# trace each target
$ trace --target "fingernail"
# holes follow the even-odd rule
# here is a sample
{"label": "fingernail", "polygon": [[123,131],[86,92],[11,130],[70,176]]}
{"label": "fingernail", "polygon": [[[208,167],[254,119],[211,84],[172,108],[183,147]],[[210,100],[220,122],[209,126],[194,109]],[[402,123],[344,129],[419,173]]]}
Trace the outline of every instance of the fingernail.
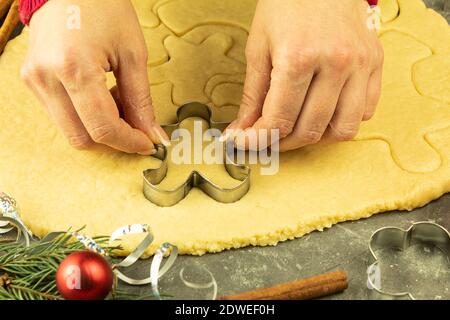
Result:
{"label": "fingernail", "polygon": [[165,147],[167,147],[171,146],[171,142],[163,137],[159,131],[157,130],[155,130],[156,134],[161,142]]}
{"label": "fingernail", "polygon": [[170,147],[171,146],[171,142],[170,141],[165,139],[161,139],[161,143],[166,147]]}
{"label": "fingernail", "polygon": [[220,142],[226,142],[231,136],[231,135],[230,131],[226,131],[228,132],[222,134],[219,139]]}
{"label": "fingernail", "polygon": [[149,156],[154,155],[157,153],[157,150],[153,148],[147,151],[142,152],[138,152],[138,154],[145,156]]}

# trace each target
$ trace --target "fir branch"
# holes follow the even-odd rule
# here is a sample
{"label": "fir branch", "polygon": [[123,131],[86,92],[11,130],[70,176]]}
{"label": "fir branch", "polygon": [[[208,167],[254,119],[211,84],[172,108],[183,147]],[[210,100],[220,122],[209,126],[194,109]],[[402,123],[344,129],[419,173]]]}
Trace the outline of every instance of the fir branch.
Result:
{"label": "fir branch", "polygon": [[[16,242],[8,242],[4,243],[0,242],[0,299],[35,300],[55,300],[62,299],[58,292],[55,281],[55,277],[58,266],[68,255],[76,251],[85,250],[84,245],[76,241],[71,241],[72,237],[69,233],[65,233],[49,241],[42,241],[34,242],[28,247]],[[93,239],[100,245],[107,245],[109,237],[97,237]],[[119,292],[115,292],[115,297],[124,299],[131,298],[131,295]],[[120,250],[120,247],[107,247],[106,250],[110,255],[114,250]]]}

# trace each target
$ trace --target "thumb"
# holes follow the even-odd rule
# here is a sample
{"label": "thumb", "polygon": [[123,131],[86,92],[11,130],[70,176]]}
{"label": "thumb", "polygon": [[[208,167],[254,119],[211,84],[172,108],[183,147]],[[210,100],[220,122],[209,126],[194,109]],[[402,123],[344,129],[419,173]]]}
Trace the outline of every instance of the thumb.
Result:
{"label": "thumb", "polygon": [[168,136],[155,119],[150,91],[149,81],[147,71],[147,59],[145,53],[141,56],[131,59],[121,58],[118,68],[114,73],[116,77],[117,81],[118,94],[124,118],[131,126],[144,132],[155,143],[160,143],[166,146],[170,144]]}

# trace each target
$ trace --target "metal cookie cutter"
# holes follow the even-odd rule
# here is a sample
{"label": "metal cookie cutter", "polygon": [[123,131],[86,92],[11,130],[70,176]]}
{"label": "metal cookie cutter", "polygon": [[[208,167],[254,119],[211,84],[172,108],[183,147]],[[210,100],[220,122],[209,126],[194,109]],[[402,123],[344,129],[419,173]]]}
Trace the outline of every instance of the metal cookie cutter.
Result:
{"label": "metal cookie cutter", "polygon": [[367,269],[368,275],[367,285],[372,289],[383,295],[393,298],[408,298],[415,301],[415,297],[409,292],[388,292],[381,289],[379,285],[375,283],[376,279],[377,269],[379,272],[379,261],[375,252],[380,249],[392,248],[400,250],[406,250],[407,248],[420,243],[429,244],[438,248],[447,256],[447,260],[450,265],[450,233],[442,226],[432,222],[417,222],[406,230],[394,227],[388,227],[382,228],[374,232],[370,239],[369,248],[374,261]]}
{"label": "metal cookie cutter", "polygon": [[[232,178],[241,181],[236,187],[230,188],[223,188],[215,184],[207,178],[197,171],[193,171],[185,182],[178,187],[172,190],[167,190],[163,189],[158,186],[166,176],[168,169],[167,148],[161,145],[157,145],[157,153],[152,156],[162,161],[160,167],[156,169],[148,169],[143,172],[144,178],[144,195],[150,201],[161,207],[168,207],[176,204],[186,197],[193,187],[199,188],[209,196],[217,201],[224,203],[232,203],[237,201],[247,194],[250,187],[250,168],[245,165],[239,165],[234,162],[234,155],[229,151],[234,151],[234,146],[232,141],[227,141],[224,145],[224,166]],[[211,109],[207,106],[200,103],[189,103],[179,108],[177,112],[177,123],[163,127],[166,132],[170,135],[177,129],[182,121],[188,118],[197,117],[202,118],[210,124],[210,128],[217,129],[223,132],[229,123],[213,122]]]}

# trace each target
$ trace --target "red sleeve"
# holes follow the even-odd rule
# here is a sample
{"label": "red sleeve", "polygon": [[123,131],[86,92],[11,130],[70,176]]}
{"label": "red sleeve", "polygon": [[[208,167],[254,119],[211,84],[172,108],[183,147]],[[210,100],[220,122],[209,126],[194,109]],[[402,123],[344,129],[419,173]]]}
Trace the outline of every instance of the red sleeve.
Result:
{"label": "red sleeve", "polygon": [[[49,0],[20,0],[19,5],[19,9],[21,21],[26,25],[28,25],[30,21],[33,14]],[[370,5],[372,6],[377,5],[378,1],[379,0],[367,0]]]}
{"label": "red sleeve", "polygon": [[28,25],[30,21],[33,14],[49,0],[19,0],[19,8],[20,18],[22,22],[26,25]]}

